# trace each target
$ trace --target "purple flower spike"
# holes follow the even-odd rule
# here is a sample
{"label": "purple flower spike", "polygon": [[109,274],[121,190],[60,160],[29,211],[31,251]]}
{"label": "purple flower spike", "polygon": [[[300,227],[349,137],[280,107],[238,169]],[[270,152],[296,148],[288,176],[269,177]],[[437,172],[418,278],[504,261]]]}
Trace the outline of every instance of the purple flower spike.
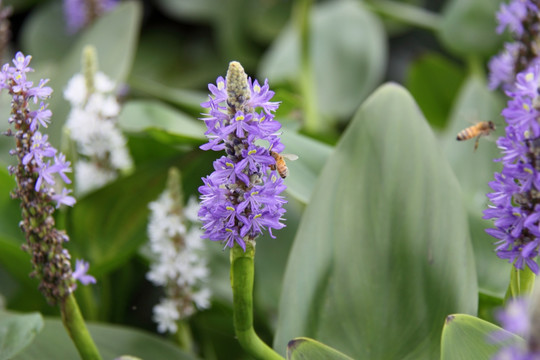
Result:
{"label": "purple flower spike", "polygon": [[503,166],[501,173],[495,174],[495,180],[489,183],[494,192],[487,195],[492,205],[484,211],[484,219],[494,219],[495,229],[487,229],[488,233],[499,240],[496,244],[496,252],[499,257],[513,263],[516,268],[522,269],[526,266],[538,275],[539,269],[536,259],[539,252],[540,238],[540,197],[539,193],[540,187],[540,127],[539,123],[540,113],[537,109],[540,102],[540,96],[537,89],[540,77],[540,65],[535,64],[517,75],[512,91],[507,91],[507,95],[511,97],[502,113],[507,122],[506,136],[499,139],[497,143],[503,154],[502,158],[497,160],[502,162]]}
{"label": "purple flower spike", "polygon": [[492,90],[500,86],[505,91],[511,90],[514,83],[515,75],[538,62],[538,52],[532,40],[538,38],[538,8],[537,1],[527,0],[512,0],[507,4],[502,4],[496,17],[498,22],[497,33],[502,33],[507,27],[510,32],[515,42],[505,43],[505,48],[500,54],[493,57],[489,63],[489,86]]}
{"label": "purple flower spike", "polygon": [[[286,188],[281,177],[272,169],[276,162],[269,150],[280,152],[284,148],[277,133],[281,126],[274,118],[274,113],[280,103],[270,101],[275,92],[269,90],[268,80],[261,86],[257,80],[253,81],[247,77],[241,65],[237,62],[230,62],[226,80],[219,76],[216,85],[209,84],[210,100],[200,105],[209,110],[204,119],[208,129],[205,134],[210,141],[200,149],[217,151],[225,149],[226,155],[214,162],[215,172],[203,179],[204,185],[199,188],[201,203],[199,217],[203,223],[204,237],[214,241],[220,241],[227,247],[233,247],[236,243],[245,251],[247,242],[253,241],[267,228],[272,236],[272,229],[280,229],[284,227],[282,215],[286,212],[282,207],[286,202],[280,194]],[[267,147],[259,145],[267,143]]]}
{"label": "purple flower spike", "polygon": [[[69,239],[66,233],[55,228],[54,211],[63,204],[70,206],[75,205],[75,197],[69,196],[70,190],[61,187],[61,182],[70,183],[71,181],[66,175],[71,169],[63,154],[59,153],[48,141],[48,137],[39,131],[40,126],[47,127],[51,120],[52,114],[45,102],[41,101],[38,109],[31,109],[32,104],[37,104],[39,100],[45,100],[51,95],[52,89],[46,86],[47,80],[41,80],[36,87],[26,77],[27,73],[34,71],[30,66],[31,57],[18,52],[12,62],[13,66],[8,63],[1,67],[0,76],[0,90],[6,90],[12,98],[11,105],[11,114],[8,122],[11,126],[6,135],[15,138],[16,148],[9,152],[17,158],[18,165],[8,167],[10,173],[16,178],[17,188],[13,191],[14,197],[21,201],[22,219],[20,226],[25,235],[27,242],[24,247],[32,256],[33,272],[30,274],[40,280],[39,288],[49,303],[53,305],[64,300],[75,288],[75,281],[72,275],[70,253],[61,245]],[[90,277],[83,277],[84,273],[79,273],[82,281],[90,281]]]}

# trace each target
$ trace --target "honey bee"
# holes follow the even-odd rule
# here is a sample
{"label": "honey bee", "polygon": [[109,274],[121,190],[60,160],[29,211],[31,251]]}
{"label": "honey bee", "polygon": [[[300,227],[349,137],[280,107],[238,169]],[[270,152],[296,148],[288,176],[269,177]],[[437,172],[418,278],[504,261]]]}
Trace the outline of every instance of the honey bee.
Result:
{"label": "honey bee", "polygon": [[491,121],[482,121],[461,131],[457,135],[457,140],[460,141],[471,139],[476,137],[474,149],[475,151],[478,147],[479,141],[480,136],[486,136],[495,130],[495,124]]}
{"label": "honey bee", "polygon": [[293,154],[280,154],[271,150],[270,151],[270,155],[274,157],[276,164],[270,165],[270,169],[273,170],[277,170],[279,174],[283,179],[287,177],[289,173],[289,172],[288,168],[284,159],[286,158],[287,159],[293,161],[298,159],[298,156]]}

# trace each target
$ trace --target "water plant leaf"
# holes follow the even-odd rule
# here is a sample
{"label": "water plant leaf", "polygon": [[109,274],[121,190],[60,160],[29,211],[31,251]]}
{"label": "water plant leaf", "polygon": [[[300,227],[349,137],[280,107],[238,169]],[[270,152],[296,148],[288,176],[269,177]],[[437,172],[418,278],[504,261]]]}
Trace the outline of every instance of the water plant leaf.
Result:
{"label": "water plant leaf", "polygon": [[[379,83],[384,73],[387,55],[383,27],[378,20],[358,2],[338,1],[315,5],[312,13],[310,38],[312,42],[311,53],[319,111],[324,115],[347,117],[353,113],[361,102]],[[261,62],[260,73],[274,82],[287,81],[297,83],[300,65],[299,56],[299,33],[293,25],[289,24],[275,41]]]}
{"label": "water plant leaf", "polygon": [[[196,360],[194,356],[184,352],[172,343],[156,336],[140,330],[114,325],[90,324],[88,328],[101,354],[104,359],[114,359],[120,356],[130,355],[144,359],[167,359]],[[75,359],[79,358],[77,351],[59,319],[51,318],[46,318],[44,329],[30,346],[13,359],[18,360],[43,359]]]}
{"label": "water plant leaf", "polygon": [[355,358],[433,359],[439,356],[441,330],[446,315],[457,312],[475,314],[477,305],[477,284],[468,226],[457,180],[442,153],[429,126],[411,96],[399,85],[389,84],[381,87],[362,105],[326,163],[302,219],[288,262],[280,302],[278,327],[273,348],[283,353],[289,340],[296,337],[309,336]]}
{"label": "water plant leaf", "polygon": [[503,343],[507,345],[521,343],[525,346],[523,339],[518,336],[506,331],[495,325],[470,315],[464,314],[456,314],[448,316],[443,329],[441,341],[441,360],[480,359],[491,359],[501,346],[490,339],[490,334],[497,332],[503,332],[507,334],[508,340]]}
{"label": "water plant leaf", "polygon": [[343,354],[338,351],[312,339],[306,338],[297,338],[290,341],[287,346],[287,360],[300,360],[304,359],[317,360],[351,360],[351,358]]}
{"label": "water plant leaf", "polygon": [[30,345],[36,336],[43,328],[43,319],[40,313],[18,314],[1,311],[0,314],[0,360],[6,360],[11,359],[29,345]]}

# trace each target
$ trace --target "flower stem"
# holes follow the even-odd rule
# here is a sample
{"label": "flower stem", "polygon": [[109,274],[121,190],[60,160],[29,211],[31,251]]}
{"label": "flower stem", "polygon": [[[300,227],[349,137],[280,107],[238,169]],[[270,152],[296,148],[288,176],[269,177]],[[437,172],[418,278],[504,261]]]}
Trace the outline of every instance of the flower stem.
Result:
{"label": "flower stem", "polygon": [[188,321],[181,320],[177,322],[178,331],[174,334],[174,338],[177,343],[179,347],[187,352],[192,353],[193,351],[193,339],[190,327]]}
{"label": "flower stem", "polygon": [[370,10],[374,12],[400,22],[435,32],[439,31],[439,26],[441,22],[440,16],[416,6],[395,1],[383,0],[377,0],[375,1],[371,0],[367,5]]}
{"label": "flower stem", "polygon": [[505,296],[505,303],[508,299],[512,299],[518,297],[531,295],[534,287],[535,279],[535,274],[527,266],[522,269],[517,269],[515,266],[511,266],[510,283]]}
{"label": "flower stem", "polygon": [[311,60],[311,50],[310,17],[313,0],[297,0],[294,10],[294,18],[299,32],[300,40],[300,74],[299,85],[303,100],[304,120],[304,127],[307,132],[312,134],[321,132],[324,130],[318,115],[314,76],[313,64]]}
{"label": "flower stem", "polygon": [[61,312],[63,324],[76,347],[80,355],[83,360],[102,360],[101,356],[89,333],[73,293],[67,296],[61,305]]}
{"label": "flower stem", "polygon": [[249,240],[246,244],[246,249],[245,253],[237,243],[231,250],[231,284],[233,292],[234,325],[237,338],[243,348],[252,356],[257,359],[266,360],[284,360],[281,356],[261,340],[254,331],[253,324],[253,293],[254,271],[254,260],[255,250],[254,245]]}

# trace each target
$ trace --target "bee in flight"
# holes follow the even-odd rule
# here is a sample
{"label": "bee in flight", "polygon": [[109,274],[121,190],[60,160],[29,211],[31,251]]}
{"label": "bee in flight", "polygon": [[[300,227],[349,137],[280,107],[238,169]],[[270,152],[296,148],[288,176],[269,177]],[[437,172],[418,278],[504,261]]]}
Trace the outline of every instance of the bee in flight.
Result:
{"label": "bee in flight", "polygon": [[492,133],[495,129],[495,124],[491,121],[482,121],[465,129],[461,131],[457,134],[457,140],[459,141],[468,140],[476,137],[474,149],[475,151],[478,147],[480,136],[486,136]]}
{"label": "bee in flight", "polygon": [[298,156],[293,154],[280,154],[271,150],[270,149],[270,154],[275,160],[276,164],[270,165],[270,169],[273,170],[277,170],[279,174],[283,179],[287,177],[289,173],[289,172],[288,168],[284,159],[286,158],[287,159],[293,161],[298,159]]}

